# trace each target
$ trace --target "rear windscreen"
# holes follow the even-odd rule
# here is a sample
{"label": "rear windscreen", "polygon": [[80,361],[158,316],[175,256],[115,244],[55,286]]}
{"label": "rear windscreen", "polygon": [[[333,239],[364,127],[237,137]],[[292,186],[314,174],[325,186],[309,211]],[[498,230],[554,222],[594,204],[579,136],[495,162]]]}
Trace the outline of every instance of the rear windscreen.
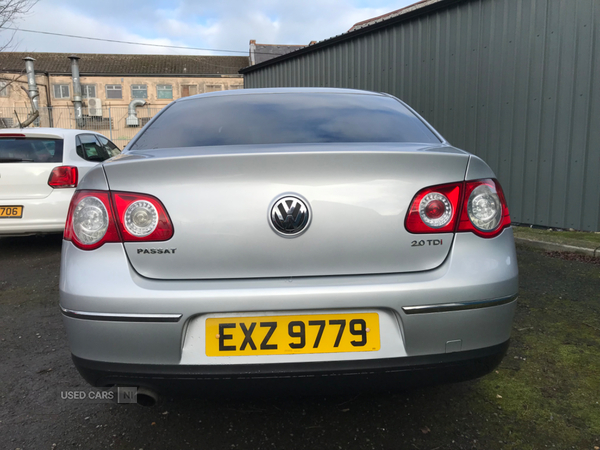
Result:
{"label": "rear windscreen", "polygon": [[279,93],[275,94],[252,94],[199,97],[175,103],[158,116],[132,145],[130,150],[160,148],[254,144],[385,142],[441,143],[435,134],[417,117],[396,99],[380,95],[304,93]]}
{"label": "rear windscreen", "polygon": [[0,136],[0,163],[24,163],[31,162],[38,163],[42,162],[57,163],[61,163],[63,154],[63,139],[33,138],[4,138]]}

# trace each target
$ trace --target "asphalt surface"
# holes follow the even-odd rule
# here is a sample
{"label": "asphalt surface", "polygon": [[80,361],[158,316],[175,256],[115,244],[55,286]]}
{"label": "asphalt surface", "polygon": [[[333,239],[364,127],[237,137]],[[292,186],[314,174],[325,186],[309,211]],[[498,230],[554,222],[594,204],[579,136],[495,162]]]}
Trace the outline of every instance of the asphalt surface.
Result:
{"label": "asphalt surface", "polygon": [[[175,449],[369,449],[373,448],[408,449],[599,448],[600,440],[585,424],[574,423],[576,433],[567,441],[521,420],[518,412],[503,409],[498,396],[489,389],[491,374],[480,380],[393,393],[257,399],[165,398],[157,407],[147,408],[136,405],[120,405],[61,398],[61,393],[89,389],[72,364],[58,306],[58,283],[61,236],[0,238],[0,449]],[[600,286],[599,267],[585,262],[556,259],[531,250],[519,249],[521,272],[521,296],[526,299],[526,310],[518,307],[512,346],[496,374],[517,373],[521,364],[525,364],[523,343],[518,331],[527,321],[539,293],[599,299]],[[567,411],[562,419],[571,426]]]}

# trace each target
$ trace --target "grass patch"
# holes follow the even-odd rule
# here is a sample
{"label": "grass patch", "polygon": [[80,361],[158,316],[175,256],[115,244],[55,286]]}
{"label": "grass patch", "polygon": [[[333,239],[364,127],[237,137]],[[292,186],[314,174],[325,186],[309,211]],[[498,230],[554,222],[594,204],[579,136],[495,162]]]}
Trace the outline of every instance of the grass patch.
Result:
{"label": "grass patch", "polygon": [[596,323],[597,311],[591,311],[579,302],[563,298],[542,296],[529,301],[527,297],[520,300],[519,309],[513,332],[513,344],[503,363],[495,372],[481,379],[477,385],[480,394],[484,396],[506,416],[504,436],[510,436],[508,448],[521,449],[535,449],[553,443],[559,448],[591,448],[598,443],[589,436],[600,436],[600,329]]}
{"label": "grass patch", "polygon": [[545,242],[569,245],[591,249],[594,249],[600,246],[600,233],[577,231],[552,231],[527,227],[513,226],[513,230],[515,237],[527,239],[539,240]]}

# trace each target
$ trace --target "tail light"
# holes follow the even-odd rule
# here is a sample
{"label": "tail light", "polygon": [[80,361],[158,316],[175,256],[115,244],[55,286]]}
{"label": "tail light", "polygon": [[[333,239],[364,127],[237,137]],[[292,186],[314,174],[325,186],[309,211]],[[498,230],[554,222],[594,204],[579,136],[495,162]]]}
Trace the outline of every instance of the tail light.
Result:
{"label": "tail light", "polygon": [[70,241],[79,248],[86,250],[90,250],[98,248],[107,242],[121,242],[112,211],[111,200],[108,192],[104,191],[90,191],[82,190],[75,193],[71,200],[67,217],[64,235],[64,239]]}
{"label": "tail light", "polygon": [[439,233],[454,232],[456,227],[456,218],[459,213],[458,208],[460,203],[462,183],[455,183],[444,185],[434,186],[421,190],[414,198],[405,222],[406,229],[410,232],[418,234],[427,233]]}
{"label": "tail light", "polygon": [[71,166],[60,166],[54,168],[51,173],[48,180],[48,185],[54,188],[72,188],[77,187],[78,179],[78,171],[77,167]]}
{"label": "tail light", "polygon": [[500,234],[502,230],[511,224],[507,204],[501,187],[498,181],[494,179],[484,179],[429,187],[418,192],[413,199],[405,221],[405,228],[411,233],[419,234],[436,233],[471,232],[481,237],[491,238]]}
{"label": "tail light", "polygon": [[75,193],[70,204],[64,235],[65,240],[71,241],[79,248],[86,250],[93,250],[108,242],[155,241],[162,241],[170,239],[173,234],[173,226],[163,205],[157,198],[148,195],[134,193],[81,190]]}
{"label": "tail light", "polygon": [[458,231],[472,232],[481,237],[490,238],[499,235],[503,229],[510,226],[511,222],[509,212],[503,191],[498,181],[494,179],[485,179],[481,180],[464,182],[465,186],[464,201],[461,216],[458,226]]}
{"label": "tail light", "polygon": [[165,209],[161,202],[155,197],[148,195],[134,193],[118,192],[113,192],[112,197],[117,215],[117,219],[122,238],[125,242],[134,241],[164,241],[170,239],[173,234],[173,226]]}

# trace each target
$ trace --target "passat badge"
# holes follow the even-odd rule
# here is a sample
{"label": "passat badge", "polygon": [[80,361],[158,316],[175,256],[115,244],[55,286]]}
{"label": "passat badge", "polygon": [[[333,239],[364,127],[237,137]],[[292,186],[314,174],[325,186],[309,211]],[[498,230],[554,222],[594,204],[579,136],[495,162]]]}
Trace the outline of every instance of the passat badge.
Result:
{"label": "passat badge", "polygon": [[138,248],[137,250],[137,254],[175,254],[175,253],[177,249],[175,248],[149,248],[151,249],[145,248]]}
{"label": "passat badge", "polygon": [[270,209],[269,218],[270,223],[275,232],[285,237],[295,237],[300,235],[308,228],[311,218],[311,213],[307,201],[296,195],[286,195],[275,200]]}

